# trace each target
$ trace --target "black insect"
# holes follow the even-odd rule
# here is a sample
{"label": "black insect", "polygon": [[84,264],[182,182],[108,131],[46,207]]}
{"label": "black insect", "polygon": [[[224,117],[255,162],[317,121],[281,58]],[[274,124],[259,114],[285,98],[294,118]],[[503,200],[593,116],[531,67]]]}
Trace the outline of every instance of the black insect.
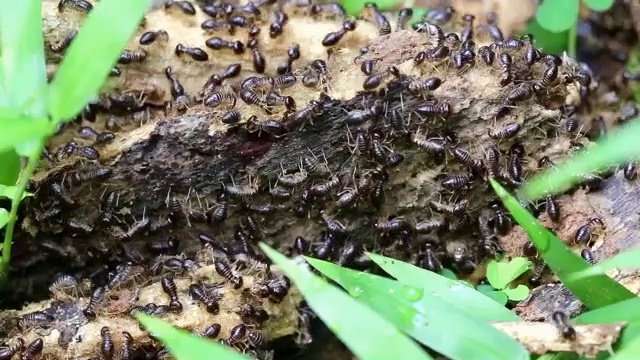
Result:
{"label": "black insect", "polygon": [[221,329],[221,325],[217,323],[213,323],[215,324],[209,325],[207,326],[201,334],[201,336],[213,339],[218,337],[220,333]]}
{"label": "black insect", "polygon": [[206,308],[207,312],[215,315],[219,313],[219,305],[216,299],[209,296],[206,292],[202,285],[195,284],[191,284],[188,289],[189,295],[193,298],[204,304]]}
{"label": "black insect", "polygon": [[343,235],[347,233],[348,231],[346,227],[341,223],[340,222],[333,219],[323,210],[320,211],[320,216],[322,221],[325,225],[326,226],[328,231],[331,233],[338,235]]}
{"label": "black insect", "polygon": [[204,105],[208,107],[216,107],[222,104],[227,104],[228,108],[231,109],[235,107],[237,101],[236,96],[232,93],[226,93],[216,92],[204,98]]}
{"label": "black insect", "polygon": [[385,233],[398,233],[404,230],[411,229],[411,225],[405,218],[401,217],[396,217],[388,221],[379,221],[374,224],[374,228],[379,231]]}
{"label": "black insect", "polygon": [[448,190],[455,190],[460,189],[469,185],[473,179],[474,175],[466,173],[465,174],[451,175],[442,180],[441,185],[444,188]]}
{"label": "black insect", "polygon": [[148,218],[143,218],[142,220],[134,222],[127,231],[121,234],[121,239],[126,240],[131,239],[134,235],[138,234],[148,229],[150,224],[150,219]]}
{"label": "black insect", "polygon": [[230,334],[227,340],[228,343],[231,344],[237,343],[241,341],[246,336],[247,332],[247,328],[245,324],[239,324],[237,325],[231,329]]}
{"label": "black insect", "polygon": [[65,6],[70,6],[77,10],[84,11],[82,12],[88,13],[93,9],[93,5],[87,1],[83,0],[60,0],[59,4],[58,5],[58,12],[62,12]]}
{"label": "black insect", "polygon": [[494,212],[493,223],[494,227],[498,233],[503,236],[507,234],[511,229],[511,224],[512,226],[511,220],[504,212],[500,205],[495,203],[490,206]]}
{"label": "black insect", "polygon": [[218,274],[228,280],[234,289],[238,289],[243,286],[243,278],[240,276],[235,274],[230,264],[224,260],[218,259],[214,259],[214,265],[215,269]]}
{"label": "black insect", "polygon": [[261,331],[259,330],[249,330],[246,335],[246,338],[249,345],[255,348],[259,347],[265,343],[265,337]]}
{"label": "black insect", "polygon": [[413,15],[413,10],[410,8],[404,8],[400,10],[398,14],[396,30],[398,31],[400,30],[404,30],[406,27],[406,25]]}
{"label": "black insect", "polygon": [[451,113],[451,105],[447,102],[442,102],[438,104],[430,104],[422,105],[414,109],[415,112],[421,115],[428,116],[437,116],[448,117]]}
{"label": "black insect", "polygon": [[196,14],[196,10],[192,3],[188,1],[183,1],[165,0],[165,5],[164,3],[165,9],[167,9],[172,8],[174,5],[178,7],[184,14],[189,15],[194,15]]}
{"label": "black insect", "polygon": [[50,50],[55,53],[63,53],[69,46],[77,34],[77,30],[73,29],[75,30],[72,30],[61,40],[58,43],[50,45]]}
{"label": "black insect", "polygon": [[288,18],[287,14],[282,11],[278,10],[273,13],[273,21],[270,25],[269,30],[269,34],[272,39],[277,37],[282,34],[285,25],[289,18]]}
{"label": "black insect", "polygon": [[425,91],[433,91],[439,88],[442,83],[441,79],[437,77],[430,77],[428,78],[411,82],[408,86],[408,89],[413,92],[417,93]]}
{"label": "black insect", "polygon": [[522,251],[525,256],[529,258],[537,258],[538,256],[538,252],[536,246],[529,240],[527,240],[523,245]]}
{"label": "black insect", "polygon": [[179,43],[176,46],[174,51],[177,56],[181,56],[183,54],[189,55],[193,60],[198,61],[208,61],[209,57],[206,51],[198,47],[189,47]]}
{"label": "black insect", "polygon": [[134,355],[133,344],[133,338],[131,334],[129,332],[123,331],[122,334],[122,348],[120,354],[120,359],[123,360],[133,360]]}
{"label": "black insect", "polygon": [[629,181],[634,181],[637,177],[636,166],[635,162],[630,161],[625,164],[623,170],[623,174],[625,178]]}
{"label": "black insect", "polygon": [[356,22],[350,20],[346,20],[348,21],[343,22],[341,29],[337,31],[328,33],[322,41],[322,46],[334,46],[345,36],[347,32],[355,30],[356,26]]}
{"label": "black insect", "polygon": [[112,132],[108,131],[105,131],[98,134],[97,135],[95,140],[94,145],[103,145],[107,144],[111,142],[115,139],[116,135]]}
{"label": "black insect", "polygon": [[488,132],[489,137],[496,139],[509,139],[514,137],[518,134],[521,129],[521,125],[517,123],[510,123],[499,129],[493,130],[495,129],[489,129]]}
{"label": "black insect", "polygon": [[42,352],[44,346],[44,342],[42,338],[37,338],[30,343],[22,353],[21,356],[21,360],[34,360],[39,357],[39,356]]}
{"label": "black insect", "polygon": [[0,347],[0,360],[10,360],[18,353],[24,350],[24,341],[22,338],[18,338],[18,339],[9,345],[7,346]]}
{"label": "black insect", "polygon": [[606,227],[604,223],[601,219],[597,217],[593,217],[588,219],[586,223],[579,228],[578,229],[575,236],[575,244],[584,244],[589,242],[591,238],[592,232],[596,226],[598,226],[604,229]]}
{"label": "black insect", "polygon": [[559,311],[555,311],[552,315],[552,319],[555,324],[559,330],[562,336],[565,340],[574,341],[576,338],[576,333],[575,329],[569,322],[567,315],[563,312]]}
{"label": "black insect", "polygon": [[92,319],[96,317],[96,310],[102,301],[104,297],[106,289],[103,287],[96,287],[92,293],[86,308],[83,311],[83,313],[87,318]]}
{"label": "black insect", "polygon": [[54,321],[54,317],[42,311],[38,311],[29,313],[19,318],[17,323],[18,327],[21,331],[25,331],[29,328],[36,327],[45,326],[49,324]]}
{"label": "black insect", "polygon": [[581,250],[581,256],[585,261],[591,265],[595,264],[595,259],[594,255],[590,250],[585,248]]}
{"label": "black insect", "polygon": [[239,111],[235,110],[231,110],[222,115],[221,120],[222,123],[229,125],[237,124],[240,120],[241,119],[241,115]]}
{"label": "black insect", "polygon": [[255,71],[260,74],[264,73],[266,68],[266,62],[265,58],[260,49],[257,39],[251,39],[247,46],[251,49],[253,66]]}
{"label": "black insect", "polygon": [[106,326],[102,327],[100,332],[102,339],[100,347],[101,354],[103,359],[108,360],[113,359],[114,353],[114,345],[110,328]]}
{"label": "black insect", "polygon": [[74,218],[68,218],[65,222],[66,227],[73,233],[76,234],[88,234],[92,232],[93,232],[94,228],[89,224],[81,220]]}
{"label": "black insect", "polygon": [[148,31],[144,33],[140,36],[139,43],[141,45],[149,45],[159,40],[163,41],[167,41],[169,37],[168,33],[164,30],[159,30],[157,31]]}
{"label": "black insect", "polygon": [[228,66],[220,76],[221,79],[223,80],[232,78],[237,77],[240,73],[242,69],[242,65],[239,63],[233,63]]}
{"label": "black insect", "polygon": [[121,54],[119,58],[118,63],[123,64],[130,64],[134,62],[140,62],[144,61],[147,57],[147,52],[143,50],[139,50],[141,51],[125,51]]}
{"label": "black insect", "polygon": [[361,70],[364,74],[368,76],[372,75],[374,68],[375,64],[375,60],[365,60],[361,65]]}
{"label": "black insect", "polygon": [[431,242],[427,242],[424,246],[424,254],[422,255],[422,259],[421,263],[422,267],[432,272],[439,273],[443,270],[443,266],[437,255],[436,250],[436,245]]}
{"label": "black insect", "polygon": [[71,206],[75,205],[75,202],[69,195],[62,185],[58,183],[53,183],[49,186],[50,192],[54,198],[58,199],[62,203],[67,206]]}
{"label": "black insect", "polygon": [[300,236],[299,236],[295,238],[293,247],[295,250],[299,255],[305,255],[308,253],[309,249],[309,241],[304,238]]}

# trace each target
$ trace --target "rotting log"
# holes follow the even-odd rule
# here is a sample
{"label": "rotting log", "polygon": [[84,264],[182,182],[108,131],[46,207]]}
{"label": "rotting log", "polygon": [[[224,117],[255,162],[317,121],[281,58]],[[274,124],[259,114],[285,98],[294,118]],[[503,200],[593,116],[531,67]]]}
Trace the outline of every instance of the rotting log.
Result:
{"label": "rotting log", "polygon": [[[259,48],[266,60],[266,75],[274,75],[293,42],[300,45],[300,58],[292,62],[297,83],[278,92],[294,99],[298,110],[308,107],[311,100],[320,101],[316,112],[298,124],[282,105],[273,106],[268,112],[237,97],[242,80],[255,74],[251,48],[237,56],[230,50],[211,50],[203,45],[210,36],[244,41],[247,37],[245,29],[236,29],[235,36],[222,32],[206,34],[199,26],[207,17],[200,12],[190,17],[173,8],[152,10],[126,50],[146,50],[146,60],[119,66],[122,75],[110,79],[94,108],[98,110],[95,119],[86,111],[82,119],[68,124],[49,144],[49,158],[35,176],[30,188],[36,195],[27,200],[13,268],[37,288],[45,286],[55,271],[78,272],[80,278],[102,267],[132,259],[154,261],[148,248],[171,237],[179,240],[179,252],[191,256],[199,249],[198,240],[203,232],[214,236],[220,244],[247,246],[245,238],[264,241],[290,253],[294,237],[301,236],[313,243],[313,255],[356,266],[364,248],[426,266],[425,243],[433,244],[441,263],[469,273],[494,251],[494,241],[478,226],[487,222],[491,231],[495,231],[494,213],[487,205],[495,198],[487,185],[487,166],[474,166],[474,181],[453,191],[441,185],[446,176],[471,174],[469,166],[453,156],[454,149],[467,149],[474,160],[486,162],[489,148],[500,150],[499,174],[507,173],[513,161],[513,144],[525,145],[521,161],[525,179],[538,170],[538,162],[544,155],[556,162],[571,152],[571,142],[587,140],[565,132],[566,118],[561,110],[575,106],[579,115],[585,102],[604,112],[605,123],[612,124],[618,116],[618,106],[607,101],[595,78],[587,88],[576,81],[575,74],[584,74],[571,59],[564,58],[555,78],[544,73],[555,66],[544,56],[530,66],[524,63],[530,48],[525,42],[516,49],[497,49],[492,65],[483,62],[478,49],[491,41],[483,28],[476,23],[474,60],[457,67],[462,48],[450,39],[451,57],[418,65],[413,60],[420,51],[434,51],[442,42],[433,28],[421,33],[401,29],[378,37],[378,27],[363,19],[334,46],[322,46],[325,34],[343,28],[343,18],[334,14],[309,15],[309,8],[284,5],[289,17],[282,35],[271,38],[268,33],[273,11],[261,8]],[[226,107],[205,107],[199,93],[210,75],[221,73],[234,62],[242,65],[240,76],[225,80],[215,91],[236,92],[236,107],[243,119],[234,126],[220,122]],[[57,2],[45,1],[43,5],[46,46],[54,45],[80,24],[86,15],[68,7],[58,14]],[[64,146],[73,139],[77,147],[93,145],[94,140],[79,137],[80,126],[89,126],[101,133],[108,126],[117,135],[111,143],[98,147],[100,160],[88,160],[76,151],[65,155]],[[382,73],[394,65],[402,75],[397,78],[389,75],[381,87],[387,90],[363,91],[362,62],[375,60],[374,73]],[[418,94],[408,89],[411,82],[437,76],[443,82],[436,90]],[[279,202],[270,192],[283,185],[286,174],[303,180],[289,189],[293,198]],[[175,53],[176,44],[201,47],[210,59],[202,62]],[[186,100],[174,101],[165,68],[170,67],[184,87]],[[163,29],[169,34],[169,39],[144,46],[137,43],[143,32]],[[416,134],[435,141],[446,149],[442,155],[431,154],[415,143]],[[380,102],[384,113],[355,126],[354,113],[369,111]],[[442,221],[442,226],[428,234],[417,234],[416,224],[423,220]],[[514,138],[502,139],[488,136],[511,124],[522,127]],[[357,193],[355,206],[339,207],[336,201],[348,191]],[[463,29],[465,23],[457,16],[439,27],[446,32]],[[47,51],[48,65],[53,75],[61,55]],[[321,78],[317,88],[301,85],[304,74]],[[214,222],[214,212],[227,205],[228,216],[224,222]],[[461,211],[441,210],[463,200],[470,201]],[[358,149],[355,141],[360,129],[369,145]],[[236,200],[234,186],[255,193]],[[392,217],[402,217],[409,225],[399,220],[400,232],[387,223]],[[65,259],[57,265],[42,271],[42,261]],[[327,62],[327,71],[309,65],[318,58]],[[501,65],[500,53],[510,54],[512,66]],[[394,167],[388,156],[401,153],[402,162]],[[275,125],[267,128],[266,118],[285,125],[286,131]],[[257,208],[269,204],[276,212],[265,214]],[[95,177],[95,169],[109,169],[106,177]],[[514,77],[510,84],[499,85],[508,72]],[[51,193],[56,185],[62,186],[65,196]],[[318,185],[338,182],[325,193]],[[436,105],[448,104],[450,111],[437,112]],[[590,121],[584,122],[581,134],[590,132]],[[109,199],[117,199],[114,209],[107,211]],[[359,57],[362,47],[369,47],[369,52]],[[180,103],[187,103],[186,111],[178,111]],[[381,146],[371,145],[379,134]],[[513,188],[506,176],[500,181]],[[258,121],[248,121],[254,114]]]}

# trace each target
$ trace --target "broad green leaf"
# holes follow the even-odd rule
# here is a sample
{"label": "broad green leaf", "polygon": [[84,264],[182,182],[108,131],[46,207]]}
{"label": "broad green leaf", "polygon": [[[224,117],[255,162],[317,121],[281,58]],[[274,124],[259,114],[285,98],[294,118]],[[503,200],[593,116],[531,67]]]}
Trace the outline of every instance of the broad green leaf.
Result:
{"label": "broad green leaf", "polygon": [[552,32],[561,32],[566,31],[572,27],[577,22],[579,9],[579,0],[544,0],[537,10],[536,17],[537,22],[544,28]]}
{"label": "broad green leaf", "polygon": [[441,298],[455,306],[484,320],[491,321],[520,321],[519,317],[507,309],[497,304],[493,300],[488,298],[472,288],[464,285],[457,281],[446,278],[435,273],[398,260],[371,253],[366,254],[386,272],[403,284],[419,288],[425,288],[432,294]]}
{"label": "broad green leaf", "polygon": [[529,295],[530,291],[528,287],[522,284],[521,284],[514,288],[507,288],[502,290],[508,298],[509,300],[514,301],[521,301],[526,299]]}
{"label": "broad green leaf", "polygon": [[571,275],[588,268],[589,264],[571,250],[558,238],[539,223],[536,218],[525,210],[517,199],[512,196],[499,184],[490,178],[490,182],[499,197],[518,223],[525,230],[543,258],[545,262],[567,288],[590,309],[594,309],[612,304],[635,297],[635,295],[620,284],[605,275],[600,275],[582,279],[574,280],[570,278]]}
{"label": "broad green leaf", "polygon": [[618,254],[612,257],[573,275],[577,279],[603,274],[610,269],[640,268],[640,247],[635,249],[626,251]]}
{"label": "broad green leaf", "polygon": [[2,171],[0,171],[0,185],[12,185],[16,184],[17,179],[20,172],[21,164],[20,158],[17,153],[13,150],[6,150],[0,154],[0,164],[2,164]]}
{"label": "broad green leaf", "polygon": [[8,223],[9,219],[9,213],[6,209],[2,208],[0,208],[0,229],[4,228],[7,223]]}
{"label": "broad green leaf", "polygon": [[[43,3],[39,0],[23,0],[19,1],[4,1],[0,13],[0,44],[2,44],[2,64],[4,95],[9,97],[11,106],[26,106],[23,110],[25,115],[41,117],[46,115],[44,96],[47,94],[43,92],[47,85],[43,35],[42,28],[41,7]],[[35,98],[36,94],[42,95]]]}
{"label": "broad green leaf", "polygon": [[440,275],[446,278],[454,280],[457,280],[457,276],[452,270],[445,268],[440,272]]}
{"label": "broad green leaf", "polygon": [[[421,288],[404,285],[397,281],[379,276],[344,268],[330,262],[304,257],[312,266],[347,290],[351,295],[375,310],[398,328],[411,336],[418,341],[450,359],[458,360],[489,359],[529,359],[529,354],[518,342],[496,329],[487,322],[454,306],[440,297],[435,296]],[[381,356],[376,359],[387,359]]]}
{"label": "broad green leaf", "polygon": [[358,358],[364,360],[391,359],[402,353],[403,360],[427,360],[432,358],[410,339],[402,334],[387,320],[368,307],[360,303],[341,290],[311,272],[307,264],[300,262],[296,263],[265,244],[260,242],[259,246],[274,263],[279,266],[298,288],[309,305],[327,326]]}
{"label": "broad green leaf", "polygon": [[21,156],[29,158],[36,152],[42,151],[42,141],[38,139],[39,140],[33,140],[25,142],[18,144],[14,147],[16,153]]}
{"label": "broad green leaf", "polygon": [[54,133],[54,125],[45,119],[34,119],[18,117],[16,118],[5,118],[0,121],[0,152],[11,150],[17,145],[25,142],[46,137]]}
{"label": "broad green leaf", "polygon": [[487,278],[490,284],[496,289],[500,290],[504,289],[513,281],[532,267],[532,262],[523,257],[517,257],[508,262],[491,261],[488,265],[487,270]]}
{"label": "broad green leaf", "polygon": [[631,158],[638,158],[640,153],[640,141],[637,141],[640,131],[640,121],[630,120],[626,125],[617,131],[609,133],[596,148],[585,149],[553,169],[546,170],[541,174],[537,175],[520,189],[519,194],[525,199],[534,200],[551,193],[557,193],[570,188],[581,180],[579,174],[592,173],[604,168],[624,162]]}
{"label": "broad green leaf", "polygon": [[534,36],[536,49],[537,48],[543,49],[545,53],[558,54],[567,49],[568,43],[568,31],[556,33],[549,31],[544,28],[533,18],[529,23],[524,33],[528,33]]}
{"label": "broad green leaf", "polygon": [[507,295],[502,291],[498,290],[493,290],[484,292],[482,293],[498,303],[503,306],[506,305],[509,299]]}
{"label": "broad green leaf", "polygon": [[248,360],[248,358],[235,351],[216,342],[209,341],[182,330],[176,328],[164,321],[147,315],[141,312],[137,312],[134,317],[151,333],[162,341],[177,360],[213,359],[236,360]]}
{"label": "broad green leaf", "polygon": [[342,0],[340,3],[344,8],[348,15],[354,16],[359,15],[362,10],[363,10],[366,3],[372,2],[376,4],[380,10],[385,10],[396,5],[397,5],[397,0],[379,0],[375,1],[367,0]]}
{"label": "broad green leaf", "polygon": [[640,356],[640,336],[636,336],[636,337],[625,345],[620,347],[616,353],[612,356],[607,359],[612,360],[637,360]]}
{"label": "broad green leaf", "polygon": [[[16,195],[20,189],[20,187],[18,186],[11,186],[1,185],[0,183],[0,198],[8,198],[12,200],[16,197]],[[32,195],[34,194],[26,192],[23,192],[22,197],[20,201],[27,197],[34,196]]]}
{"label": "broad green leaf", "polygon": [[[116,61],[139,25],[144,14],[151,4],[151,0],[104,0],[97,3],[87,17],[78,34],[68,49],[65,56],[50,85],[48,101],[49,112],[55,121],[60,121],[72,118],[79,113],[89,100],[96,96]],[[113,26],[115,20],[118,26]]]}
{"label": "broad green leaf", "polygon": [[612,6],[614,2],[614,0],[583,0],[584,4],[589,8],[594,11],[599,12],[603,12],[609,10]]}

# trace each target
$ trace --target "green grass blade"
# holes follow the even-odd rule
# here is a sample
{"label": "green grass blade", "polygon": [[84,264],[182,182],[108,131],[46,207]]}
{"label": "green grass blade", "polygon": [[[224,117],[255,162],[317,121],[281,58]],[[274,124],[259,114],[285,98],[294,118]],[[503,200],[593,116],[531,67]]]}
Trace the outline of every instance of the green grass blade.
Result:
{"label": "green grass blade", "polygon": [[359,300],[367,304],[399,329],[410,335],[419,342],[454,360],[529,359],[529,355],[522,345],[484,321],[454,306],[443,299],[432,295],[420,288],[405,285],[391,279],[343,268],[329,262],[310,258],[306,258],[309,263],[325,275],[339,284]]}
{"label": "green grass blade", "polygon": [[620,346],[619,350],[612,356],[607,359],[612,360],[637,360],[640,356],[640,336],[635,336],[635,338],[630,341],[623,346]]}
{"label": "green grass blade", "polygon": [[630,299],[623,301],[584,313],[573,319],[576,323],[581,325],[588,324],[603,324],[623,321],[634,322],[640,322],[640,314],[637,310],[640,306],[640,297],[635,297]]}
{"label": "green grass blade", "polygon": [[437,296],[459,308],[464,310],[483,320],[492,321],[520,321],[519,317],[490,298],[470,287],[460,284],[458,281],[449,279],[433,272],[420,268],[408,263],[371,253],[366,253],[372,260],[386,272],[403,284],[415,287],[428,289],[431,294]]}
{"label": "green grass blade", "polygon": [[263,243],[259,245],[267,256],[285,272],[297,286],[309,305],[332,331],[359,359],[364,360],[393,359],[402,353],[402,360],[428,360],[432,358],[410,339],[401,333],[390,323],[371,309],[352,298],[347,294],[311,272],[305,263],[297,264]]}
{"label": "green grass blade", "polygon": [[48,136],[54,133],[55,130],[53,125],[46,119],[34,119],[17,117],[15,118],[5,118],[0,120],[0,152],[11,150],[17,145],[21,143]]}
{"label": "green grass blade", "polygon": [[572,274],[585,270],[590,266],[579,256],[574,253],[559,239],[539,223],[536,218],[520,205],[517,199],[512,196],[498,183],[491,179],[491,186],[518,223],[523,227],[542,256],[545,262],[567,288],[590,309],[594,309],[602,307],[635,297],[635,295],[620,284],[605,275],[601,275],[575,280],[571,278]]}
{"label": "green grass blade", "polygon": [[23,0],[19,1],[4,1],[0,13],[0,43],[2,48],[1,53],[4,95],[8,97],[11,105],[20,107],[25,106],[22,110],[24,114],[36,117],[41,117],[46,115],[44,96],[39,96],[46,87],[47,83],[41,12],[42,0]]}
{"label": "green grass blade", "polygon": [[522,198],[532,200],[537,199],[549,193],[558,193],[570,188],[580,181],[579,174],[592,173],[610,166],[624,162],[631,158],[637,158],[640,153],[640,122],[635,119],[630,121],[626,125],[614,133],[607,135],[598,146],[580,152],[557,167],[545,171],[541,174],[537,175],[520,189],[519,194]]}
{"label": "green grass blade", "polygon": [[603,274],[607,271],[615,268],[619,269],[640,268],[640,248],[620,253],[612,257],[573,275],[576,279],[594,276]]}
{"label": "green grass blade", "polygon": [[250,360],[247,357],[220,344],[206,340],[183,330],[178,329],[167,323],[161,320],[142,313],[138,311],[135,316],[138,321],[151,333],[162,341],[177,360],[215,360],[219,359],[224,360]]}
{"label": "green grass blade", "polygon": [[[48,109],[53,119],[57,121],[70,119],[80,112],[87,102],[97,95],[109,72],[140,23],[145,11],[149,8],[152,0],[102,0],[96,4],[94,8],[88,15],[77,36],[71,44],[50,86],[48,101]],[[116,21],[118,26],[113,26]]]}

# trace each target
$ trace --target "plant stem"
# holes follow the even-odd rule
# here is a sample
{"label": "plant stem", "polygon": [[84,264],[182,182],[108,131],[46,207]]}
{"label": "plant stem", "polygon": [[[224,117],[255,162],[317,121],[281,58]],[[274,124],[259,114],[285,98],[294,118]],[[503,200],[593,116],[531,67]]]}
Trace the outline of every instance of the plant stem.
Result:
{"label": "plant stem", "polygon": [[569,30],[568,35],[568,52],[569,56],[575,59],[576,59],[577,55],[577,20]]}
{"label": "plant stem", "polygon": [[0,260],[0,284],[6,282],[11,256],[12,241],[15,224],[17,220],[17,212],[23,196],[26,187],[28,182],[36,168],[46,141],[46,137],[41,139],[39,145],[36,150],[29,158],[27,165],[23,171],[20,178],[15,195],[11,203],[11,210],[9,216],[9,220],[5,232],[4,242],[2,248],[2,257]]}

